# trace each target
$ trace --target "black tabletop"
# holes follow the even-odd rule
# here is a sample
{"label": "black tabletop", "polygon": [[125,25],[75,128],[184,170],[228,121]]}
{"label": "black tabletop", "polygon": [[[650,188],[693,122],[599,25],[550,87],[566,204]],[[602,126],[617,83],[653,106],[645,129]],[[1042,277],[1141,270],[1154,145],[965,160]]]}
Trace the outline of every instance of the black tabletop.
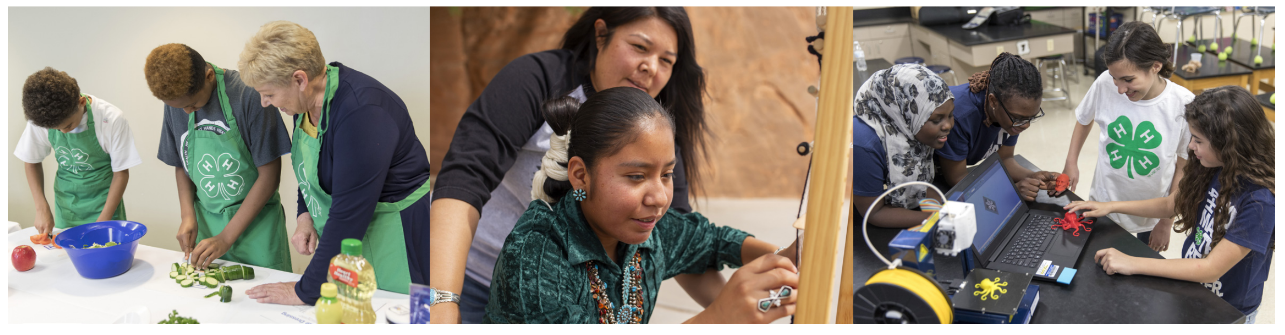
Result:
{"label": "black tabletop", "polygon": [[[1210,54],[1216,57],[1217,53],[1223,51],[1229,44],[1233,48],[1232,53],[1228,57],[1228,61],[1235,63],[1253,70],[1266,69],[1274,69],[1274,49],[1266,46],[1262,46],[1261,53],[1264,61],[1260,64],[1254,64],[1253,60],[1259,51],[1258,46],[1251,46],[1250,41],[1242,39],[1235,39],[1234,44],[1230,44],[1233,40],[1229,37],[1225,37],[1212,40],[1197,40],[1194,45],[1197,51],[1200,45],[1209,46],[1211,41],[1216,41],[1219,46],[1219,50],[1206,49],[1206,54]],[[1185,46],[1192,47],[1192,43],[1184,43]]]}
{"label": "black tabletop", "polygon": [[891,68],[893,64],[882,58],[876,58],[874,59],[866,59],[867,67],[867,71],[859,71],[854,61],[853,72],[854,76],[853,77],[854,81],[853,88],[854,95],[859,90],[861,85],[871,76],[877,71]]}
{"label": "black tabletop", "polygon": [[967,46],[1032,38],[1071,33],[1076,33],[1074,30],[1037,21],[1033,21],[1024,24],[1003,26],[997,25],[984,25],[972,30],[963,29],[961,24],[956,23],[928,26],[924,27],[941,35],[951,41]]}
{"label": "black tabletop", "polygon": [[[1140,257],[1161,258],[1160,255],[1108,218],[1097,218],[1093,226],[1093,230],[1077,264],[1077,273],[1069,286],[1042,281],[1032,282],[1040,286],[1040,300],[1030,323],[1244,323],[1244,314],[1198,283],[1148,276],[1107,275],[1094,261],[1093,256],[1100,249],[1115,248],[1126,254]],[[854,233],[854,290],[859,289],[872,274],[886,267],[869,249],[860,228],[860,214],[854,210],[858,222]],[[964,277],[959,258],[934,254],[938,279],[960,279]],[[887,244],[901,230],[869,227],[870,239],[877,248],[886,253]],[[1020,155],[1016,158],[1021,165],[1033,170],[1040,170]],[[1061,209],[1055,205],[1034,204],[1034,208]],[[1069,194],[1071,200],[1081,200],[1076,194]]]}
{"label": "black tabletop", "polygon": [[1179,46],[1178,51],[1174,74],[1184,79],[1190,80],[1238,75],[1247,75],[1251,73],[1251,69],[1231,61],[1219,61],[1216,55],[1203,54],[1201,62],[1203,66],[1194,73],[1185,71],[1181,69],[1182,65],[1187,64],[1191,59],[1191,54],[1199,52],[1197,48],[1184,44]]}
{"label": "black tabletop", "polygon": [[1274,110],[1274,103],[1272,103],[1270,99],[1274,92],[1271,92],[1262,94],[1255,96],[1256,100],[1264,107]]}
{"label": "black tabletop", "polygon": [[903,23],[914,23],[910,7],[885,7],[883,8],[861,9],[853,10],[853,27],[859,27],[879,25]]}

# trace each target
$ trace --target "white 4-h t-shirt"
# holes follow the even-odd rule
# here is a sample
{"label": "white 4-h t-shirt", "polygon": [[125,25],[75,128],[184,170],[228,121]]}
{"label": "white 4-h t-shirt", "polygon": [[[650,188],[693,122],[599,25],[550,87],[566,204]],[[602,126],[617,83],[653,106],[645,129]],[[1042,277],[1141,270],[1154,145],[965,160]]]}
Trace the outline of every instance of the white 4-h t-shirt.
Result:
{"label": "white 4-h t-shirt", "polygon": [[[136,150],[131,130],[121,110],[104,100],[92,95],[88,95],[91,99],[90,105],[95,121],[96,138],[103,150],[109,154],[113,172],[119,172],[141,164],[141,157]],[[52,147],[48,137],[48,128],[36,126],[29,120],[23,133],[19,139],[13,154],[19,159],[30,164],[40,163],[51,153]],[[87,130],[88,113],[83,115],[79,125],[70,133],[79,133]]]}
{"label": "white 4-h t-shirt", "polygon": [[[1090,199],[1094,201],[1125,201],[1150,199],[1166,196],[1171,186],[1177,157],[1187,159],[1187,146],[1191,136],[1184,116],[1185,106],[1195,98],[1188,89],[1167,81],[1163,92],[1153,99],[1131,102],[1125,94],[1120,94],[1109,72],[1103,72],[1094,82],[1076,111],[1077,121],[1084,126],[1095,121],[1100,129],[1100,142],[1098,160],[1090,190]],[[1109,217],[1131,233],[1149,232],[1159,220],[1120,214],[1110,214]]]}

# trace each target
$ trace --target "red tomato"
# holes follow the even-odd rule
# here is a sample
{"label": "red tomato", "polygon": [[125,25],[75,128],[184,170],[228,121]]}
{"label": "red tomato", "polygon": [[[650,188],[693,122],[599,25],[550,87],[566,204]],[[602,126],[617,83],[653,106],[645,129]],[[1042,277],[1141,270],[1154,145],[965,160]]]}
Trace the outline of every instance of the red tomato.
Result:
{"label": "red tomato", "polygon": [[36,253],[30,246],[22,245],[14,249],[11,255],[11,260],[14,267],[19,271],[27,271],[33,268],[36,260]]}

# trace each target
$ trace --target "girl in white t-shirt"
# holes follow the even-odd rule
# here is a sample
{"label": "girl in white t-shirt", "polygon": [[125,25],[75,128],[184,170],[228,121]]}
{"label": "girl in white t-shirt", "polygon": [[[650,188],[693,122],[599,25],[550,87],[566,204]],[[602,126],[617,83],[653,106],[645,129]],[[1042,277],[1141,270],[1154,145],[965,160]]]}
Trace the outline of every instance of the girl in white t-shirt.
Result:
{"label": "girl in white t-shirt", "polygon": [[[1188,158],[1186,148],[1191,135],[1183,115],[1184,107],[1195,97],[1190,91],[1168,80],[1175,68],[1170,61],[1172,48],[1166,48],[1156,31],[1149,25],[1137,21],[1124,24],[1114,33],[1104,48],[1104,59],[1109,69],[1097,78],[1076,110],[1077,121],[1063,172],[1070,177],[1070,189],[1074,191],[1079,180],[1078,157],[1094,121],[1101,128],[1099,154],[1090,191],[1090,200],[1103,202],[1152,199],[1166,196],[1181,179]],[[1167,250],[1173,219],[1154,219],[1122,214],[1110,214],[1111,219],[1157,251]]]}

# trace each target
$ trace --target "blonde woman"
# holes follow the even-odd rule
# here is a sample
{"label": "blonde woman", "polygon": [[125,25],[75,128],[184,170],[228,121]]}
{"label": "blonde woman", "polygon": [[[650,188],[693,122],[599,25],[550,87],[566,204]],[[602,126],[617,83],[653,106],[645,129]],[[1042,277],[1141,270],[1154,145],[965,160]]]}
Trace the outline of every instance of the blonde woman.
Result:
{"label": "blonde woman", "polygon": [[320,285],[327,281],[328,261],[340,252],[341,240],[352,238],[362,240],[362,255],[374,266],[379,289],[406,294],[410,283],[426,283],[428,270],[429,162],[424,147],[417,137],[406,106],[396,93],[373,78],[338,62],[325,63],[319,44],[311,31],[293,22],[275,21],[264,25],[246,44],[238,63],[242,81],[259,92],[263,106],[271,105],[294,118],[291,158],[299,186],[297,227],[289,242],[297,251],[313,257],[299,282],[263,284],[246,292],[249,297],[263,303],[290,304],[313,304],[319,296]]}

